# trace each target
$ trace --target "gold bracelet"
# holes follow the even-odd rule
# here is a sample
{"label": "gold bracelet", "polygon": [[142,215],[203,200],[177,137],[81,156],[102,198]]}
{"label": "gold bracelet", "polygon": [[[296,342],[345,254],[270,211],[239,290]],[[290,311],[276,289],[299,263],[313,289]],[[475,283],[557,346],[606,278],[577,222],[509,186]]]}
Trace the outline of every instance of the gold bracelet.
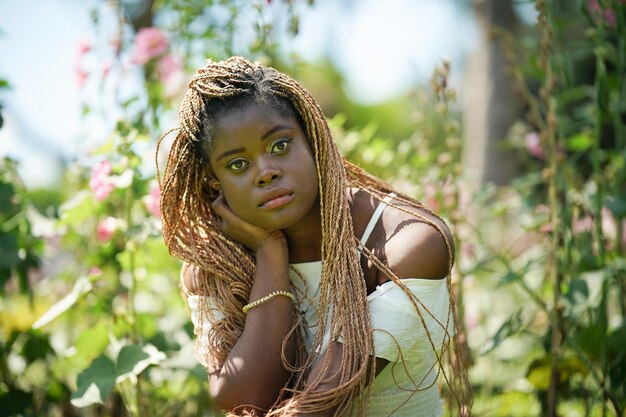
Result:
{"label": "gold bracelet", "polygon": [[272,298],[279,295],[288,297],[294,305],[297,303],[295,296],[291,292],[285,291],[274,291],[263,297],[257,300],[246,305],[242,309],[243,313],[247,313],[251,309],[256,307],[266,302]]}

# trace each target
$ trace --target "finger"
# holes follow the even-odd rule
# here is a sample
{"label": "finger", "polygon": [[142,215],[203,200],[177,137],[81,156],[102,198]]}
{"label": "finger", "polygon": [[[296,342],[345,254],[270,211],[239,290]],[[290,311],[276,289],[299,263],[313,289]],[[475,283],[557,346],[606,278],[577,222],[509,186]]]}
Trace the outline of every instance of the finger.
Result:
{"label": "finger", "polygon": [[215,212],[216,212],[221,218],[223,213],[226,208],[226,206],[223,194],[220,193],[218,197],[211,203],[211,205]]}
{"label": "finger", "polygon": [[233,222],[240,220],[238,216],[231,210],[222,194],[220,194],[212,204],[212,206],[217,215],[222,218],[222,221]]}

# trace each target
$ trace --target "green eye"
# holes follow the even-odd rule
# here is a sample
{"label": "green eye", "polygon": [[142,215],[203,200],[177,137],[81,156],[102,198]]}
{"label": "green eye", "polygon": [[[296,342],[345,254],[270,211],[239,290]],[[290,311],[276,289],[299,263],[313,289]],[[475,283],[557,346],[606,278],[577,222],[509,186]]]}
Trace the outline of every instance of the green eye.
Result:
{"label": "green eye", "polygon": [[276,141],[271,145],[271,153],[274,154],[279,154],[283,153],[288,149],[289,145],[290,139],[287,139],[283,138]]}
{"label": "green eye", "polygon": [[229,162],[226,167],[231,170],[236,171],[240,171],[246,168],[249,164],[249,162],[244,159],[240,158],[239,158]]}

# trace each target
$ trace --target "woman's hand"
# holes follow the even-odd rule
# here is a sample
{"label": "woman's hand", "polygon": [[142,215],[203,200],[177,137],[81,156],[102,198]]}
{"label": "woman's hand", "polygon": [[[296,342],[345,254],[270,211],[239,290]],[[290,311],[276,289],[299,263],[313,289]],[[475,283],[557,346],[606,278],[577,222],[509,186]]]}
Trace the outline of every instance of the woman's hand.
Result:
{"label": "woman's hand", "polygon": [[286,244],[286,240],[282,231],[278,230],[267,230],[252,224],[243,219],[233,212],[228,205],[223,195],[221,193],[212,204],[212,206],[218,216],[221,218],[220,227],[223,232],[232,239],[242,244],[252,250],[256,252],[262,247],[267,245],[278,244],[282,245]]}

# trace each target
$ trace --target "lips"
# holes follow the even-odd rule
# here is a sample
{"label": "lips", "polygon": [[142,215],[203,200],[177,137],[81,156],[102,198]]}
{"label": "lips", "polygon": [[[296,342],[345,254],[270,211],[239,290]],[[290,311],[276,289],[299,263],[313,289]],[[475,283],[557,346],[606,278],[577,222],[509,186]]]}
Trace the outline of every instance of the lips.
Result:
{"label": "lips", "polygon": [[260,200],[259,207],[263,209],[272,209],[280,207],[292,201],[294,197],[292,190],[284,187],[275,187],[268,190],[263,193]]}

